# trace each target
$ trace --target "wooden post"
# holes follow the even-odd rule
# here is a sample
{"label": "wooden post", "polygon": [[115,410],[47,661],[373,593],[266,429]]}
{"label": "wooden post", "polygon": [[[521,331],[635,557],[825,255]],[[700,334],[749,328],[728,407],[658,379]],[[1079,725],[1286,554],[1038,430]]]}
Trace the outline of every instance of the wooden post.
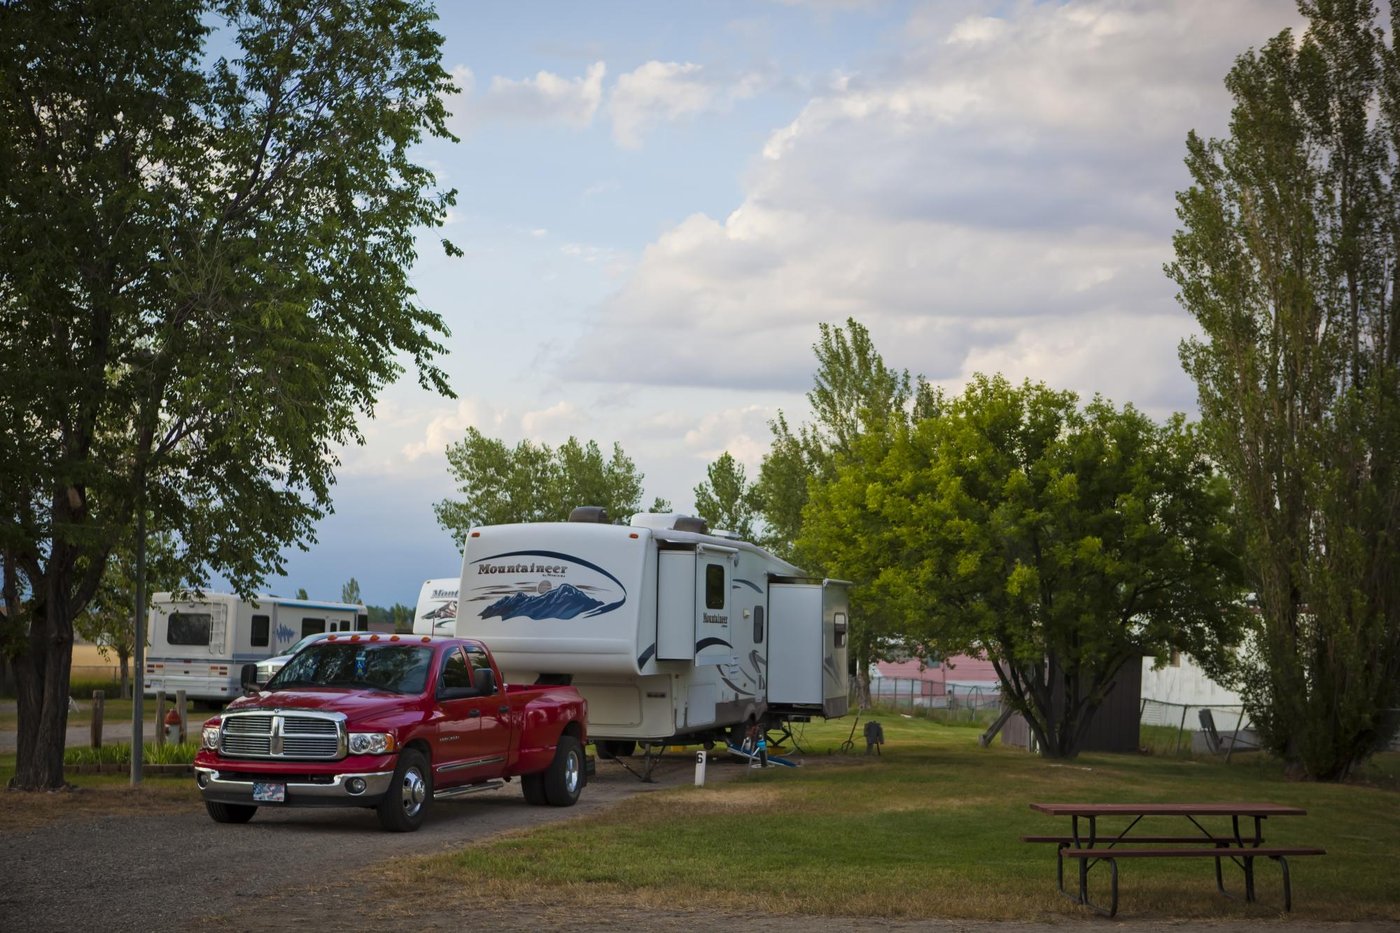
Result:
{"label": "wooden post", "polygon": [[166,696],[163,690],[156,692],[155,719],[155,743],[158,747],[164,745],[164,729],[163,724],[165,716],[165,710]]}
{"label": "wooden post", "polygon": [[98,690],[93,692],[92,697],[91,742],[91,748],[102,748],[104,707],[105,697],[104,691]]}
{"label": "wooden post", "polygon": [[180,720],[179,738],[182,743],[188,741],[188,724],[186,691],[181,689],[176,692],[176,702]]}

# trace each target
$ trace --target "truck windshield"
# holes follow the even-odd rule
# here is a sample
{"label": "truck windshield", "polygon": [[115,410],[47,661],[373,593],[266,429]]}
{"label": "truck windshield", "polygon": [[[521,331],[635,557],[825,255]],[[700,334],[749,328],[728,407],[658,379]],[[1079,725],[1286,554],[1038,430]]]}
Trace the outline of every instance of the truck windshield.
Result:
{"label": "truck windshield", "polygon": [[374,689],[403,694],[420,694],[425,689],[431,664],[432,647],[393,644],[331,643],[321,642],[309,646],[294,656],[267,684],[265,689],[272,690],[306,686]]}

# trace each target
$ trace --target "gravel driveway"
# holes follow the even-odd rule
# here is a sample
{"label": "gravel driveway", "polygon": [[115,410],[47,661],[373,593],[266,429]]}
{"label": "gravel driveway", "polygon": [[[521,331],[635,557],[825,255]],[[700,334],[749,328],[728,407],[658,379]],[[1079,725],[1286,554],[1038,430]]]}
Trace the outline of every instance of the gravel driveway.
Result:
{"label": "gravel driveway", "polygon": [[[613,763],[603,761],[576,806],[566,808],[526,806],[518,784],[453,800],[436,801],[425,825],[418,832],[403,834],[381,832],[373,811],[349,809],[263,809],[246,825],[218,825],[208,818],[190,779],[187,791],[160,780],[162,799],[135,807],[105,807],[93,813],[87,800],[33,800],[33,795],[0,791],[0,931],[159,931],[197,928],[217,917],[219,929],[286,930],[355,929],[353,914],[329,918],[320,897],[305,898],[306,915],[296,908],[302,896],[365,874],[366,869],[392,858],[440,853],[505,831],[596,814],[635,794],[654,792],[694,780],[690,759],[675,758],[658,768],[658,783],[642,783]],[[57,807],[64,812],[37,825],[6,828],[28,820],[21,808]],[[710,775],[719,779],[739,773],[741,765],[711,766]],[[103,794],[121,800],[123,791],[78,791],[74,798]],[[352,906],[342,897],[338,907]]]}

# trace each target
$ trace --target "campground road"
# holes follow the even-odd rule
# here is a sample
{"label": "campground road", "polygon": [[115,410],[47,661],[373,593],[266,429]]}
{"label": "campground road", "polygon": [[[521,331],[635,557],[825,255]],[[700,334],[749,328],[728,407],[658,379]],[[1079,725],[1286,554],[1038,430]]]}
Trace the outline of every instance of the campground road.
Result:
{"label": "campground road", "polygon": [[[348,884],[377,864],[397,858],[442,853],[502,832],[598,813],[635,794],[658,791],[688,778],[683,761],[663,764],[673,774],[661,783],[644,784],[615,765],[599,762],[599,773],[573,808],[535,807],[524,804],[518,782],[495,791],[435,803],[423,828],[404,835],[380,831],[373,811],[349,809],[262,810],[246,825],[216,824],[207,816],[190,779],[189,794],[164,792],[165,801],[133,807],[87,808],[86,802],[38,801],[65,811],[56,819],[31,820],[20,810],[30,804],[31,794],[0,792],[0,929],[45,933],[189,930],[216,918],[219,929],[284,930],[354,929],[355,898]],[[458,916],[452,928],[463,928]]]}

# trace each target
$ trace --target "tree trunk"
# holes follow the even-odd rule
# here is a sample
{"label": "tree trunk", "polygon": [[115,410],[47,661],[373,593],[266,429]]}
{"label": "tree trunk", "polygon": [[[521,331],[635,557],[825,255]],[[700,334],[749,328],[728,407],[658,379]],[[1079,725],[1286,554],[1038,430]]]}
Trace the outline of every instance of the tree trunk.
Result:
{"label": "tree trunk", "polygon": [[73,638],[71,617],[67,619],[51,591],[49,599],[34,616],[26,654],[16,659],[15,666],[18,691],[18,725],[15,775],[8,786],[22,790],[56,790],[65,787],[63,763],[69,705],[68,687],[71,670]]}

